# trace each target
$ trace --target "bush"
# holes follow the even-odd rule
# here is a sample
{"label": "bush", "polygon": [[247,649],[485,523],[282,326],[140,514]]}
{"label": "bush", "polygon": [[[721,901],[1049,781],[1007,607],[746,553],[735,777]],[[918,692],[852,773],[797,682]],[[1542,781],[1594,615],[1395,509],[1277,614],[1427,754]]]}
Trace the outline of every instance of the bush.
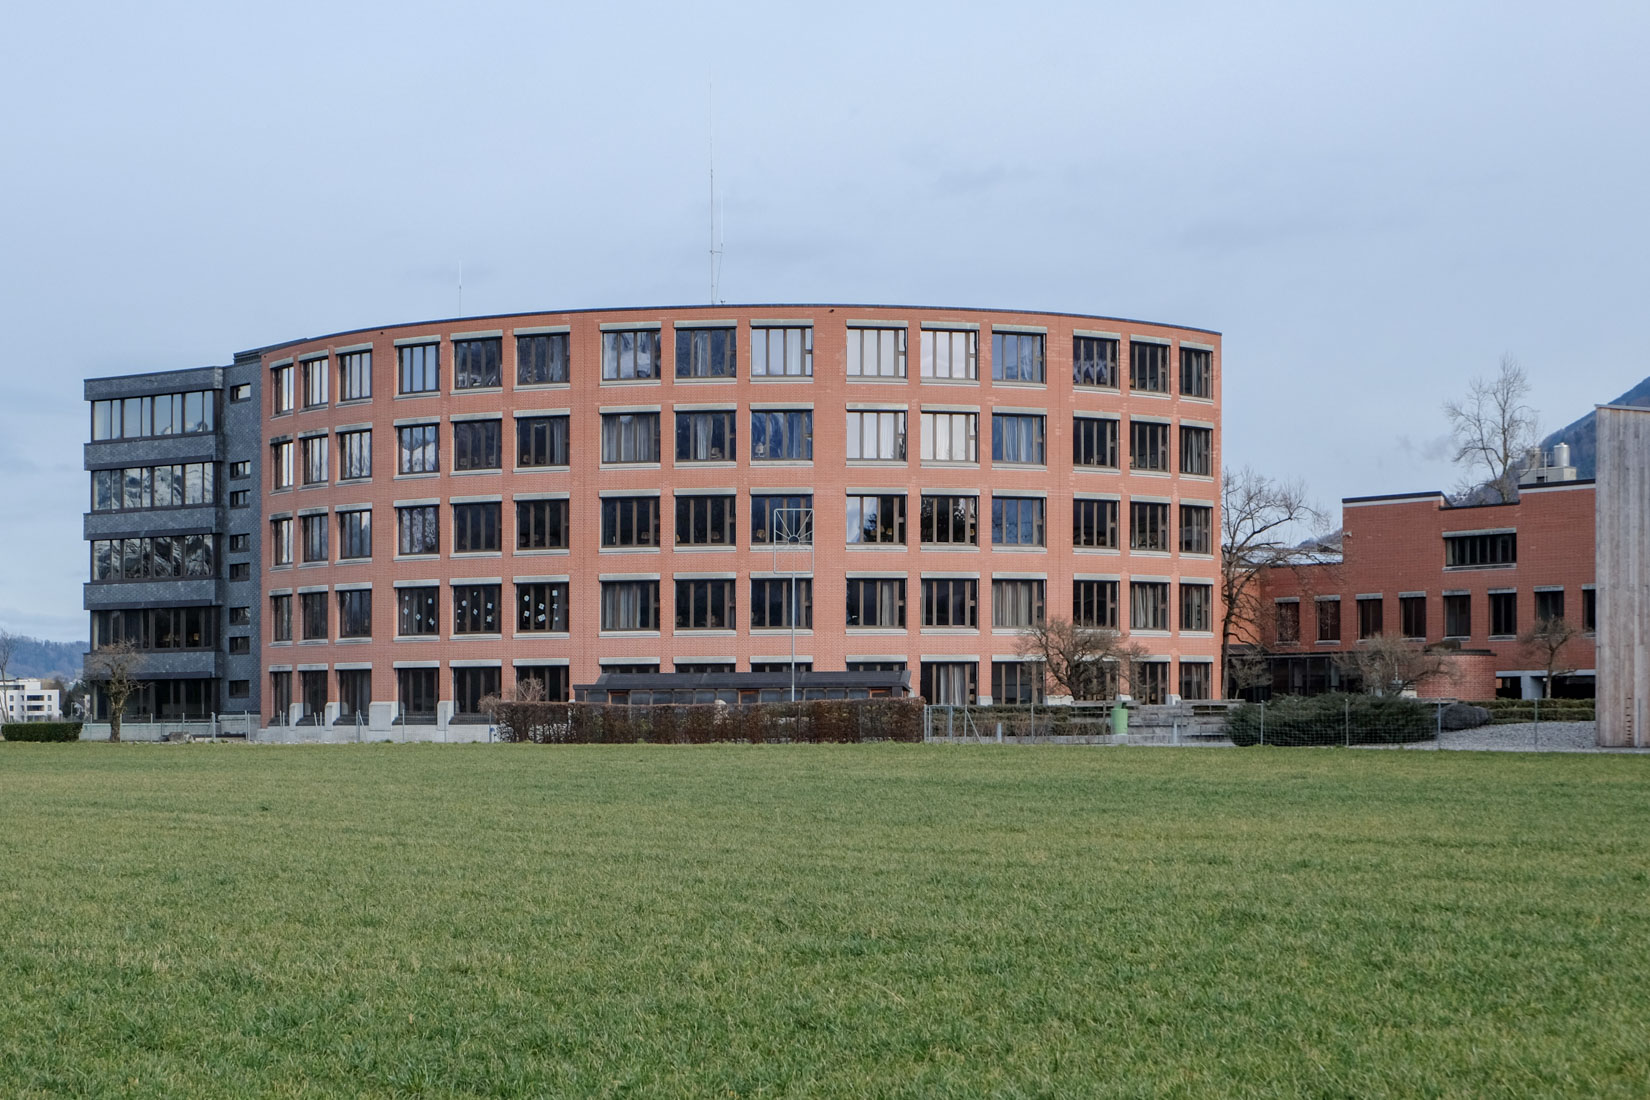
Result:
{"label": "bush", "polygon": [[1595,699],[1549,699],[1531,700],[1498,698],[1474,704],[1487,709],[1491,715],[1490,722],[1497,724],[1523,723],[1534,721],[1592,721],[1596,719]]}
{"label": "bush", "polygon": [[863,701],[812,701],[747,705],[701,704],[616,705],[573,703],[504,703],[497,708],[501,739],[515,742],[593,744],[654,743],[658,744],[761,743],[851,743],[875,741],[922,741],[922,704],[916,699],[878,699]]}
{"label": "bush", "polygon": [[38,722],[36,723],[8,723],[0,726],[0,738],[13,742],[69,742],[79,740],[82,726],[77,722]]}
{"label": "bush", "polygon": [[1414,699],[1394,696],[1351,695],[1338,693],[1307,697],[1279,696],[1267,704],[1244,704],[1229,711],[1225,730],[1235,745],[1319,746],[1406,743],[1430,739],[1437,733],[1434,707]]}

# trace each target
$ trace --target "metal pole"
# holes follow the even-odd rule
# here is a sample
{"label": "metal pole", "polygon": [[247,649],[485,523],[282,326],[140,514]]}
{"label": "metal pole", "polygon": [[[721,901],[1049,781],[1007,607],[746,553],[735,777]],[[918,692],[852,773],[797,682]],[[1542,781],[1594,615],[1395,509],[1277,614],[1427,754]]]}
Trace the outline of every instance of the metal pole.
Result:
{"label": "metal pole", "polygon": [[789,616],[790,622],[790,700],[794,707],[796,700],[796,635],[797,615],[796,592],[796,577],[794,571],[791,575]]}

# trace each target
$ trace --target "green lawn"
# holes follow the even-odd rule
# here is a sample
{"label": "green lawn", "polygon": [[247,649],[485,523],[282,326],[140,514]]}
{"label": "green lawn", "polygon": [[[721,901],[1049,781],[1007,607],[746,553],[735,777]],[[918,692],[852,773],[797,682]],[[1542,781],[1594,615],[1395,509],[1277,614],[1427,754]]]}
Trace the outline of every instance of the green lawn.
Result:
{"label": "green lawn", "polygon": [[1074,1096],[1650,1096],[1650,758],[1585,755],[900,746],[684,747],[0,745],[0,1095],[193,1096]]}

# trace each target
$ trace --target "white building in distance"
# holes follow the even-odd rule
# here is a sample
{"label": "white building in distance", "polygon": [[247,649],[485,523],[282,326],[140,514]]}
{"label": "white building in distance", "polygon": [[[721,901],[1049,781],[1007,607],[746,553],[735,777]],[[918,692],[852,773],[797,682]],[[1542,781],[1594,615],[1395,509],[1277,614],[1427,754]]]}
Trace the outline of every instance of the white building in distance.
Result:
{"label": "white building in distance", "polygon": [[0,720],[7,722],[31,722],[54,721],[61,718],[61,694],[58,689],[45,687],[41,679],[9,679],[0,683]]}

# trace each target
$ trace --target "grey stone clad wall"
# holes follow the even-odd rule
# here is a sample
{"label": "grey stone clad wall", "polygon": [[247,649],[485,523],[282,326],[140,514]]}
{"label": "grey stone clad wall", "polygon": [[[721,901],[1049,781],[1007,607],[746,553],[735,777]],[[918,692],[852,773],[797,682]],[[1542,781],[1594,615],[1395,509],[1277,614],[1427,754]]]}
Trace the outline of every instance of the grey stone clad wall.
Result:
{"label": "grey stone clad wall", "polygon": [[1597,446],[1596,573],[1598,590],[1597,627],[1597,742],[1604,747],[1650,746],[1650,617],[1650,409],[1602,405],[1596,411]]}
{"label": "grey stone clad wall", "polygon": [[[227,610],[221,644],[225,652],[223,713],[261,713],[261,649],[263,600],[261,578],[263,458],[261,396],[263,373],[260,356],[256,352],[238,353],[232,366],[225,368],[225,394],[219,432],[225,448],[224,481],[220,503],[224,536],[223,606],[250,608],[251,624],[244,627],[229,627]],[[229,637],[250,637],[249,654],[228,654]],[[250,475],[243,479],[229,479],[230,463],[250,461]],[[247,490],[251,498],[246,508],[232,508],[229,504],[231,492]],[[249,552],[229,552],[230,536],[246,534]],[[247,563],[247,580],[229,581],[231,563]],[[236,403],[228,398],[235,385],[249,385],[250,398]],[[245,680],[249,694],[241,698],[229,698],[229,684]]]}

